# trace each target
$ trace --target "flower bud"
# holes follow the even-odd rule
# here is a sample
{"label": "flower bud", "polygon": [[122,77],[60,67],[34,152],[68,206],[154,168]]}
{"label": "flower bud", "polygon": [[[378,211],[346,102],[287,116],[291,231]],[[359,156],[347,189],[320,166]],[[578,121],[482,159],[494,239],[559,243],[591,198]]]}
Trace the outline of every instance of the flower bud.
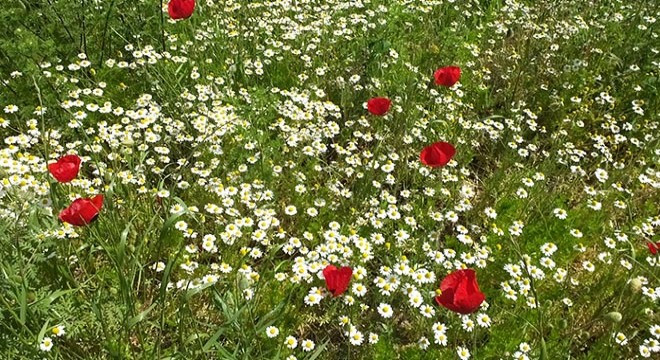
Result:
{"label": "flower bud", "polygon": [[644,310],[644,314],[649,317],[654,317],[655,314],[653,310],[649,308],[645,308]]}
{"label": "flower bud", "polygon": [[605,315],[605,318],[609,321],[613,323],[617,323],[621,321],[622,319],[622,315],[620,312],[614,311]]}
{"label": "flower bud", "polygon": [[238,285],[239,289],[242,291],[246,290],[249,286],[249,281],[247,277],[241,274],[240,276],[239,274]]}
{"label": "flower bud", "polygon": [[634,293],[638,293],[641,289],[643,284],[642,283],[641,279],[638,278],[640,277],[636,277],[630,281],[630,285],[631,289]]}

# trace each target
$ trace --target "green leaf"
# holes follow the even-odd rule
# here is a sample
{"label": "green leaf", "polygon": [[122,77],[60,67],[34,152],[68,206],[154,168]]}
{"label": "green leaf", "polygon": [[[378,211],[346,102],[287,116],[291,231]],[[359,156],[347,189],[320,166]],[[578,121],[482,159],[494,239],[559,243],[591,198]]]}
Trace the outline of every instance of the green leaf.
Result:
{"label": "green leaf", "polygon": [[50,320],[46,320],[46,321],[42,327],[41,331],[39,333],[37,338],[39,342],[41,342],[45,336],[45,335],[47,331],[50,326],[49,325]]}
{"label": "green leaf", "polygon": [[269,326],[277,319],[279,314],[284,307],[288,303],[288,299],[287,301],[283,301],[279,303],[276,307],[269,312],[260,319],[256,326],[258,332],[262,332]]}
{"label": "green leaf", "polygon": [[203,285],[186,291],[184,295],[185,300],[188,301],[195,295],[204,290],[214,285],[213,283],[208,283]]}
{"label": "green leaf", "polygon": [[132,328],[134,326],[138,323],[144,320],[149,313],[156,307],[157,303],[153,302],[148,308],[141,312],[139,314],[132,317],[128,320],[128,328]]}
{"label": "green leaf", "polygon": [[78,290],[76,289],[69,289],[67,290],[58,290],[50,294],[49,296],[45,297],[38,301],[39,302],[44,302],[45,307],[49,307],[54,301],[60,297],[76,291]]}
{"label": "green leaf", "polygon": [[227,329],[228,328],[222,327],[220,327],[207,341],[202,348],[203,352],[207,352],[210,350],[215,347],[218,348],[219,343],[217,341],[222,334],[224,334]]}
{"label": "green leaf", "polygon": [[19,301],[20,307],[19,312],[20,320],[21,324],[25,325],[26,321],[27,313],[27,291],[23,283],[21,287],[21,288],[19,295]]}
{"label": "green leaf", "polygon": [[312,352],[308,357],[304,358],[308,360],[313,360],[320,356],[321,354],[325,349],[326,348],[329,341],[326,341],[326,342],[316,348],[314,352]]}

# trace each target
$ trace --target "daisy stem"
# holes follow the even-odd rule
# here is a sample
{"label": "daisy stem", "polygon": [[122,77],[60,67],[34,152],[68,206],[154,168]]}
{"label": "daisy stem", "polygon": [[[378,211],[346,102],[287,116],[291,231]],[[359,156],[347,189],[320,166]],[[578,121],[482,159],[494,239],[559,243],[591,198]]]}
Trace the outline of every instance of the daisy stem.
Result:
{"label": "daisy stem", "polygon": [[32,80],[35,87],[36,93],[39,103],[40,109],[43,111],[40,111],[41,125],[41,134],[44,138],[43,143],[44,141],[44,158],[47,164],[49,158],[49,151],[50,153],[49,147],[50,143],[48,135],[49,132],[46,131],[45,125],[44,114],[45,112],[42,98],[41,91],[34,76],[32,76]]}
{"label": "daisy stem", "polygon": [[494,304],[493,303],[493,307],[498,309],[507,314],[524,321],[525,322],[534,329],[534,331],[538,333],[539,331],[539,329],[533,323],[522,317],[505,309],[501,307],[499,307]]}
{"label": "daisy stem", "polygon": [[104,55],[106,44],[107,31],[109,26],[109,19],[115,3],[115,0],[112,0],[106,13],[104,26],[102,38],[101,51],[99,61],[99,66],[102,66],[104,58]]}
{"label": "daisy stem", "polygon": [[520,249],[518,245],[510,235],[509,237],[513,246],[514,250],[522,261],[523,268],[530,282],[530,289],[532,293],[538,314],[538,328],[536,329],[539,336],[539,340],[541,347],[541,360],[548,360],[547,347],[544,338],[543,313],[536,288],[534,278],[532,277],[528,267],[528,264]]}

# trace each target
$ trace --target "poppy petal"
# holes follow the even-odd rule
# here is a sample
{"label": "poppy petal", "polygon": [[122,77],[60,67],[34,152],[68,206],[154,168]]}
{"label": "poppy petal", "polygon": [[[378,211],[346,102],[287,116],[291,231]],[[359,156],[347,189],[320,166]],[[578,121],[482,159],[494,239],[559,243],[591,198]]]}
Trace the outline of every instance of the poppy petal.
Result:
{"label": "poppy petal", "polygon": [[437,69],[434,73],[435,84],[447,87],[451,87],[457,82],[459,81],[461,75],[461,71],[460,67],[454,66],[448,66]]}
{"label": "poppy petal", "polygon": [[441,295],[434,298],[438,304],[445,307],[450,310],[462,314],[469,314],[478,310],[485,299],[485,295],[480,290],[476,278],[476,272],[472,269],[466,269],[462,270],[458,270],[446,276],[442,281],[440,285]]}
{"label": "poppy petal", "polygon": [[377,116],[382,116],[386,114],[389,110],[391,105],[391,100],[387,98],[383,97],[375,97],[368,100],[367,104],[367,108],[370,113]]}
{"label": "poppy petal", "polygon": [[101,209],[103,202],[103,195],[100,194],[91,199],[87,198],[80,198],[73,201],[67,208],[62,210],[58,216],[60,220],[75,226],[83,226],[92,222],[98,215]]}
{"label": "poppy petal", "polygon": [[334,294],[336,290],[337,279],[336,274],[337,269],[336,267],[332,265],[328,265],[323,271],[323,275],[326,283],[326,286],[330,292]]}
{"label": "poppy petal", "polygon": [[76,178],[78,174],[80,168],[81,160],[77,155],[66,155],[61,158],[56,162],[47,165],[48,170],[51,174],[58,182],[65,183],[69,182]]}
{"label": "poppy petal", "polygon": [[454,303],[454,290],[452,289],[448,289],[444,291],[443,290],[441,295],[435,297],[436,302],[440,305],[445,307],[450,310],[457,312],[459,311],[459,309]]}
{"label": "poppy petal", "polygon": [[168,4],[168,13],[171,18],[175,20],[180,19],[184,19],[189,17],[193,14],[195,7],[195,0],[171,0]]}
{"label": "poppy petal", "polygon": [[337,294],[335,296],[339,295],[345,292],[348,288],[349,283],[352,275],[352,269],[349,267],[343,267],[337,271],[338,275],[338,283],[335,285],[337,286],[336,291]]}
{"label": "poppy petal", "polygon": [[464,276],[462,280],[459,284],[454,295],[454,303],[458,309],[458,313],[466,314],[471,313],[477,310],[482,302],[485,300],[485,296],[479,291],[474,270],[468,269],[462,272]]}
{"label": "poppy petal", "polygon": [[328,265],[323,271],[323,273],[326,283],[327,288],[335,297],[340,295],[346,291],[352,275],[352,269],[349,267],[343,267],[339,269],[332,265]]}
{"label": "poppy petal", "polygon": [[451,160],[456,153],[455,147],[451,144],[447,142],[436,142],[424,148],[420,153],[420,161],[425,165],[433,167],[439,167],[447,165]]}

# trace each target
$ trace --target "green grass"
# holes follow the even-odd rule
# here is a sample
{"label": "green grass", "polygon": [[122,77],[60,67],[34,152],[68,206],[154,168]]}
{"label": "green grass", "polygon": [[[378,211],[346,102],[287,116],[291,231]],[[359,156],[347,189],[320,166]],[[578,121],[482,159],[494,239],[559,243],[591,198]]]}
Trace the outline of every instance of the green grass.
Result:
{"label": "green grass", "polygon": [[[200,1],[189,20],[161,22],[160,1],[16,1],[0,9],[0,72],[0,232],[0,358],[23,359],[454,359],[463,348],[475,359],[629,359],[655,356],[660,349],[657,305],[660,261],[648,251],[647,242],[658,242],[660,176],[658,30],[659,7],[638,2],[413,0],[346,2]],[[434,303],[435,291],[445,274],[462,267],[474,268],[488,304],[469,317],[475,329],[464,330],[463,318]],[[56,216],[76,198],[105,194],[103,209],[93,224],[77,228],[61,223]],[[341,298],[328,296],[319,273],[329,263],[360,269],[350,282],[368,288],[363,297],[350,288]],[[449,166],[432,169],[419,164],[420,149],[436,141],[450,141],[458,151]],[[69,184],[57,183],[45,166],[68,152],[84,158],[78,178]],[[459,85],[449,89],[433,85],[433,71],[445,64],[462,67]],[[394,103],[386,117],[370,116],[363,104],[374,96],[388,96]],[[407,291],[417,290],[435,313],[427,318],[409,303]],[[446,325],[447,345],[434,344],[434,323]],[[420,270],[435,274],[432,283],[417,282],[412,275]],[[381,303],[392,305],[394,316],[385,319],[376,310]],[[362,344],[351,344],[347,335],[351,328],[364,336]],[[314,287],[323,298],[316,306],[305,304]],[[375,284],[380,276],[391,284],[389,294]],[[525,225],[519,236],[508,230],[518,221]],[[298,341],[295,350],[284,345],[288,335]],[[547,242],[557,246],[553,255],[542,252]],[[280,335],[269,339],[266,328],[277,327]],[[212,234],[216,250],[203,248]],[[486,327],[476,324],[486,314],[491,322]],[[51,338],[52,348],[40,350],[45,338]],[[54,327],[64,325],[65,335],[55,336]],[[309,352],[301,348],[310,339],[316,346]],[[597,168],[607,171],[607,179],[596,177]],[[395,209],[401,218],[379,215]],[[405,264],[411,272],[388,271]],[[390,162],[395,167],[389,174],[381,168]],[[556,209],[566,210],[565,220],[555,215]],[[515,264],[521,270],[515,275],[506,270]],[[444,261],[434,261],[435,252],[444,253]],[[396,240],[402,229],[410,238]],[[466,231],[472,241],[459,241]]]}

